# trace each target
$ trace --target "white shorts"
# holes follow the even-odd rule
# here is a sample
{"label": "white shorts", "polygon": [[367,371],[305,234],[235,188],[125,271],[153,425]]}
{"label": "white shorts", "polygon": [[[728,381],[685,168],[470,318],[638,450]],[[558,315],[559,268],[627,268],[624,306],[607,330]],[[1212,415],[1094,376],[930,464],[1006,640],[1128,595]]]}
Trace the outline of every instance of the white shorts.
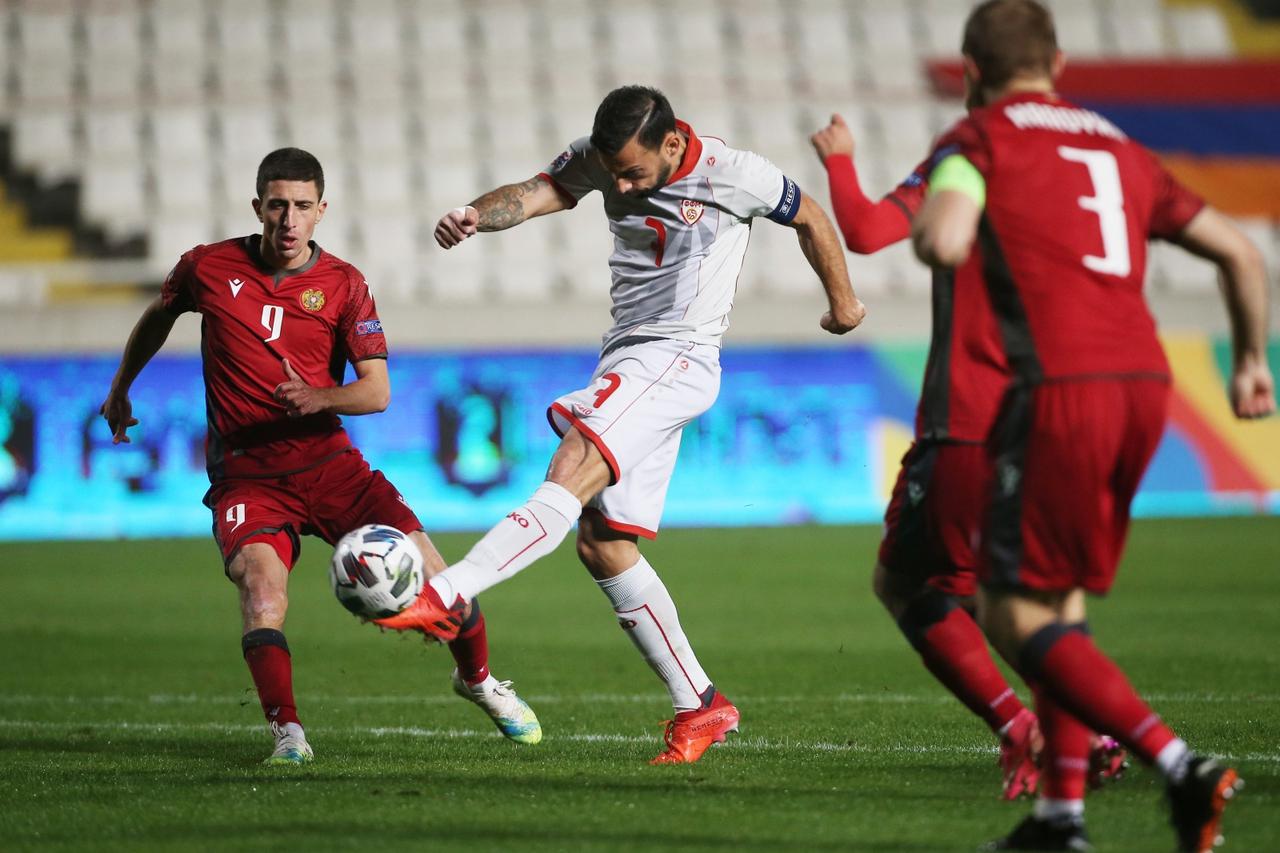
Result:
{"label": "white shorts", "polygon": [[588,387],[559,397],[546,412],[553,429],[562,437],[570,427],[576,428],[598,448],[611,470],[611,483],[587,504],[601,513],[610,529],[655,539],[684,426],[711,407],[718,394],[720,382],[719,347],[669,339],[659,339],[621,347],[603,356]]}

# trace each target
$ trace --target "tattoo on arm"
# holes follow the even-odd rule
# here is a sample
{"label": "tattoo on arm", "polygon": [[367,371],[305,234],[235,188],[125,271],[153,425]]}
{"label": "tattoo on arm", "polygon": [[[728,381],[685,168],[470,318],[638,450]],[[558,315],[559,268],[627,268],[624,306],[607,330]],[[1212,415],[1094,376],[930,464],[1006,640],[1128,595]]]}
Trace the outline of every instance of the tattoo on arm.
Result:
{"label": "tattoo on arm", "polygon": [[526,219],[523,201],[524,196],[537,190],[541,184],[543,179],[538,176],[521,183],[505,185],[487,193],[471,203],[479,215],[478,230],[484,232],[503,230],[515,226]]}

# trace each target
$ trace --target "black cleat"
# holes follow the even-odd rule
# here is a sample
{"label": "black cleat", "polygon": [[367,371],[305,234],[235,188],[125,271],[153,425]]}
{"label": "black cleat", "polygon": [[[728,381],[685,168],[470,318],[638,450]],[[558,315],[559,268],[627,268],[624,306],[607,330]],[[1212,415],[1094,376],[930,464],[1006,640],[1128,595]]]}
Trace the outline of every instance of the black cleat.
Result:
{"label": "black cleat", "polygon": [[1244,785],[1234,769],[1220,765],[1216,760],[1203,756],[1192,756],[1189,761],[1186,774],[1181,782],[1168,784],[1166,793],[1170,809],[1170,821],[1178,837],[1178,850],[1193,853],[1207,853],[1222,841],[1220,833],[1221,817],[1227,803]]}
{"label": "black cleat", "polygon": [[1082,818],[1070,818],[1054,821],[1028,816],[1007,836],[988,843],[979,849],[985,851],[1010,850],[1039,851],[1094,851],[1087,836]]}

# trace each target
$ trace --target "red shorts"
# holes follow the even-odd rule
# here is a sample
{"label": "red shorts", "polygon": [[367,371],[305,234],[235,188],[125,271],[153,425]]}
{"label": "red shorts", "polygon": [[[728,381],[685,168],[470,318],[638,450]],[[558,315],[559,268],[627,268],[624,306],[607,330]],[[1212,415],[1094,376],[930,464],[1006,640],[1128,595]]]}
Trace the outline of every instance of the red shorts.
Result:
{"label": "red shorts", "polygon": [[1105,593],[1111,586],[1128,531],[1131,502],[1145,470],[1162,437],[1169,394],[1168,379],[1154,376],[1147,378],[1108,378],[1054,381],[1012,388],[1005,398],[991,438],[995,480],[983,533],[980,578],[984,585],[1065,591],[1078,587],[1094,593]]}
{"label": "red shorts", "polygon": [[885,516],[885,531],[878,558],[894,582],[901,582],[908,592],[925,585],[959,598],[975,595],[978,557],[974,546],[988,496],[989,462],[986,448],[979,444],[943,442],[915,442],[905,455]]}
{"label": "red shorts", "polygon": [[274,477],[224,479],[211,486],[203,502],[213,510],[213,533],[227,564],[241,548],[254,541],[272,544],[283,563],[291,570],[300,552],[299,534],[315,534],[332,545],[347,532],[366,524],[379,523],[393,526],[407,533],[422,529],[421,523],[392,484],[380,472],[372,470],[357,449],[352,448],[317,466],[297,473]]}

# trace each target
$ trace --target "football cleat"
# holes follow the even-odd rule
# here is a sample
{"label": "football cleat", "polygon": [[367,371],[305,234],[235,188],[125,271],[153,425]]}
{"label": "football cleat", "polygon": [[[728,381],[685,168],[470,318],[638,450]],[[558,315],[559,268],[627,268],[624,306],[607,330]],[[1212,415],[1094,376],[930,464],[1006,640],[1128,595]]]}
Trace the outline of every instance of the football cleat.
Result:
{"label": "football cleat", "polygon": [[292,722],[283,724],[272,722],[270,728],[276,740],[274,752],[262,762],[266,765],[299,765],[313,762],[313,751],[306,739],[303,728],[297,723]]}
{"label": "football cleat", "polygon": [[467,603],[459,596],[452,606],[446,607],[430,583],[425,583],[420,593],[408,607],[392,616],[371,620],[376,625],[398,631],[419,631],[429,638],[445,644],[457,638]]}
{"label": "football cleat", "polygon": [[1090,743],[1089,764],[1087,782],[1090,790],[1096,790],[1111,782],[1121,779],[1130,766],[1127,750],[1116,740],[1106,735],[1095,735]]}
{"label": "football cleat", "polygon": [[1178,838],[1178,850],[1190,853],[1206,853],[1222,842],[1220,831],[1221,817],[1227,803],[1244,785],[1234,769],[1220,765],[1216,760],[1202,756],[1192,756],[1189,761],[1186,774],[1180,782],[1167,784],[1166,793],[1170,809],[1170,819]]}
{"label": "football cleat", "polygon": [[451,677],[453,689],[455,693],[479,706],[488,714],[504,737],[517,743],[533,745],[542,741],[542,729],[538,719],[530,706],[515,693],[511,681],[498,681],[491,675],[479,684],[473,686],[466,683],[455,668]]}
{"label": "football cleat", "polygon": [[1051,820],[1038,818],[1033,815],[1024,819],[1009,835],[986,844],[978,849],[985,851],[1011,850],[1032,851],[1094,851],[1087,836],[1082,818],[1069,818],[1062,820]]}
{"label": "football cleat", "polygon": [[1000,740],[999,764],[1003,777],[1003,799],[1014,800],[1022,796],[1032,796],[1037,789],[1039,773],[1038,763],[1043,746],[1043,740],[1037,717],[1029,709],[1023,708],[1013,719]]}
{"label": "football cleat", "polygon": [[709,704],[702,709],[678,712],[673,720],[666,721],[664,737],[667,748],[649,762],[653,765],[696,762],[713,743],[724,743],[727,733],[737,733],[740,716],[738,709],[719,692],[715,692]]}

